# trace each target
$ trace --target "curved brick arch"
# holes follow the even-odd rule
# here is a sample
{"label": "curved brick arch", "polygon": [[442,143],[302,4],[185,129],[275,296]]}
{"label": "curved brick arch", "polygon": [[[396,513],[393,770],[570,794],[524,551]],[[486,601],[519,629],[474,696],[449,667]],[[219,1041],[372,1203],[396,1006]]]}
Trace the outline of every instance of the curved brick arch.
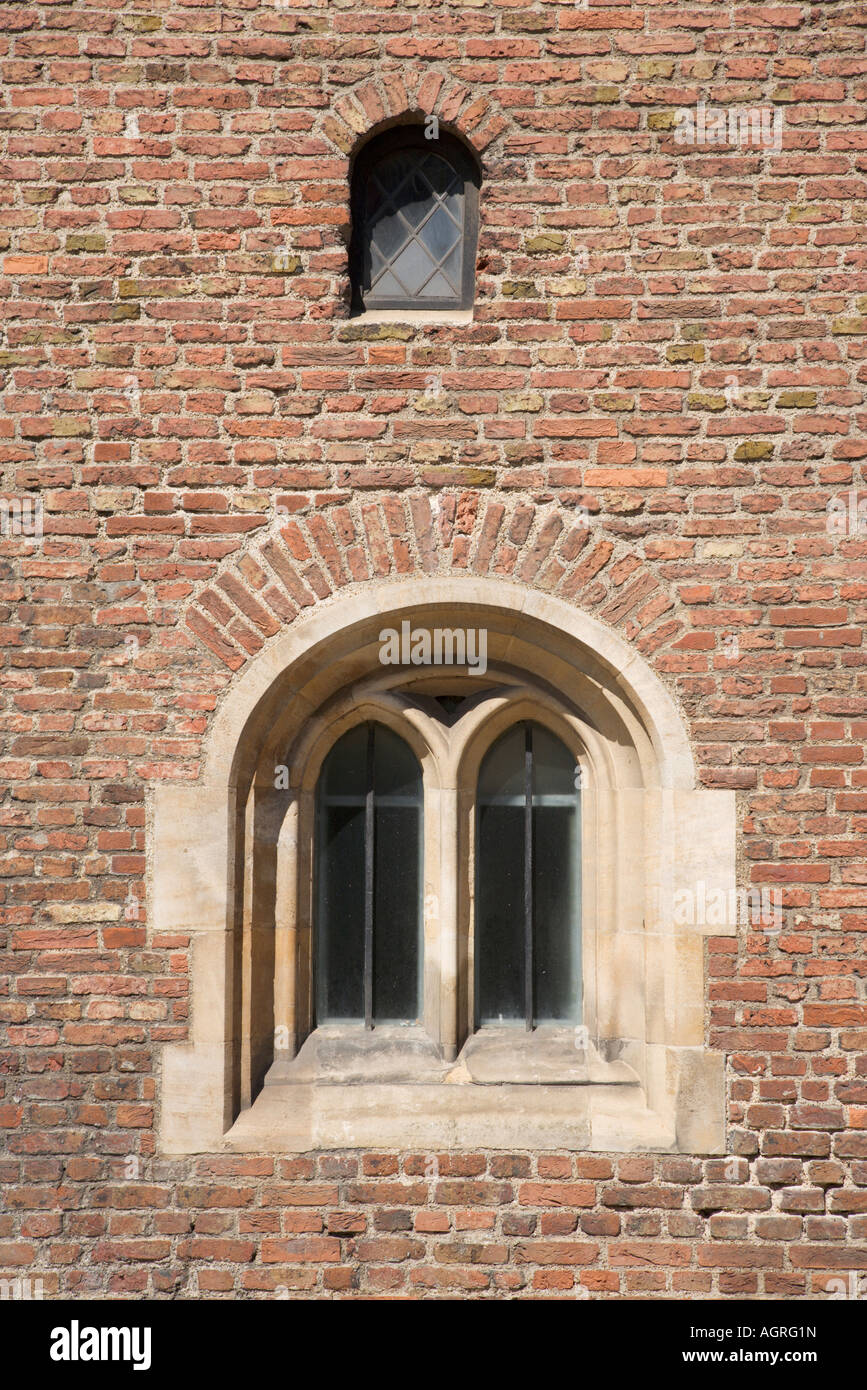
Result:
{"label": "curved brick arch", "polygon": [[[733,891],[734,796],[698,786],[688,726],[652,666],[638,651],[636,636],[676,631],[665,615],[672,600],[633,554],[615,556],[610,540],[593,536],[575,515],[545,504],[503,503],[467,493],[440,499],[434,516],[427,498],[411,494],[356,499],[291,518],[221,572],[187,615],[191,628],[209,639],[226,665],[235,650],[234,673],[209,732],[198,783],[156,786],[152,803],[150,881],[155,929],[176,934],[183,928],[196,934],[191,1041],[164,1053],[162,1144],[171,1153],[249,1141],[231,1129],[242,1097],[255,1098],[264,1072],[246,1072],[243,1045],[232,1031],[239,986],[236,944],[249,900],[251,940],[265,936],[279,920],[257,888],[239,897],[249,865],[270,864],[260,883],[298,882],[307,869],[286,848],[310,838],[270,779],[285,746],[280,734],[262,751],[288,702],[296,731],[318,715],[324,690],[352,688],[376,657],[376,633],[403,614],[427,611],[451,615],[472,605],[498,633],[500,615],[521,666],[520,634],[545,629],[557,639],[532,644],[532,660],[542,672],[552,651],[565,659],[553,674],[600,680],[615,701],[625,700],[658,775],[626,791],[622,809],[637,812],[630,848],[645,842],[637,829],[647,814],[655,846],[631,909],[640,916],[641,999],[666,999],[662,1014],[670,1028],[662,1038],[617,1025],[614,1036],[645,1037],[653,1051],[640,1110],[629,1122],[646,1141],[645,1112],[652,1116],[652,1143],[676,1152],[679,1144],[717,1154],[725,1144],[722,1057],[703,1048],[704,986],[702,933],[676,943],[670,904],[681,887],[674,865],[689,876],[697,821],[706,828],[698,847],[704,867]],[[249,1057],[273,1057],[272,1016],[266,1004],[259,1033],[249,1017]],[[273,954],[251,956],[250,977],[276,995]],[[599,1149],[618,1149],[624,1137],[601,1120],[586,1142]],[[230,615],[219,629],[204,612],[230,603],[247,622],[243,634]],[[258,1125],[273,1096],[255,1111],[248,1104],[239,1123]],[[255,657],[242,658],[236,644],[256,629]],[[697,1087],[713,1097],[695,1131]],[[257,1127],[252,1145],[276,1142]],[[605,823],[625,825],[618,801],[612,815]],[[447,1041],[456,1056],[458,1022]],[[254,776],[262,756],[269,775]],[[289,1011],[287,1029],[303,1016]],[[591,599],[604,622],[587,611]],[[675,953],[679,967],[665,971]]]}
{"label": "curved brick arch", "polygon": [[332,112],[323,123],[323,132],[339,150],[346,154],[353,152],[361,140],[401,118],[433,115],[464,138],[481,157],[510,123],[489,94],[474,95],[470,87],[453,81],[441,73],[408,65],[392,68],[381,68],[378,80],[367,78],[335,101]]}
{"label": "curved brick arch", "polygon": [[634,551],[588,524],[586,514],[549,504],[465,492],[432,498],[422,493],[370,494],[332,501],[322,507],[282,518],[240,555],[236,553],[190,603],[185,620],[192,633],[234,673],[300,613],[352,586],[393,577],[467,575],[512,580],[568,601],[619,632],[647,657],[674,642],[684,629],[674,612],[674,599],[656,571]]}

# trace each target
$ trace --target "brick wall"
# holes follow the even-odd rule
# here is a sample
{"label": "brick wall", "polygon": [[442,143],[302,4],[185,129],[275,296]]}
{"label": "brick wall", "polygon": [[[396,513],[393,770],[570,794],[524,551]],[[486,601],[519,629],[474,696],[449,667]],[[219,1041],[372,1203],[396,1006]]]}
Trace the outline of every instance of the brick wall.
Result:
{"label": "brick wall", "polygon": [[[43,1279],[47,1295],[535,1294],[820,1297],[839,1272],[867,1270],[867,1008],[864,997],[867,520],[859,527],[867,370],[865,10],[855,4],[711,5],[258,5],[5,5],[0,12],[0,455],[3,497],[41,512],[42,537],[9,525],[0,545],[3,746],[0,764],[0,1270]],[[147,924],[145,788],[160,779],[195,778],[211,714],[246,661],[303,609],[388,575],[464,571],[507,577],[567,597],[634,642],[681,705],[705,785],[739,790],[741,881],[783,890],[784,930],[709,940],[707,1039],[729,1055],[729,1158],[478,1155],[412,1155],[162,1159],[155,1153],[160,1044],[186,1036],[187,940],[153,936]],[[471,142],[484,161],[475,322],[468,326],[360,325],[347,319],[348,155],[363,133],[404,112],[432,113]],[[674,114],[701,101],[720,108],[766,107],[783,114],[781,149],[679,144]]]}

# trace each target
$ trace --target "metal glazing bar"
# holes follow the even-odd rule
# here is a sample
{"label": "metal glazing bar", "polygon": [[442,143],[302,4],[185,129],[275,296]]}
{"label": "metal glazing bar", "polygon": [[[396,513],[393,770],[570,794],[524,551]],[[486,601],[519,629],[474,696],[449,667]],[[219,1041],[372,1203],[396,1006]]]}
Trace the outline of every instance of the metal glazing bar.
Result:
{"label": "metal glazing bar", "polygon": [[534,1029],[534,964],[533,921],[533,760],[532,727],[529,723],[525,725],[524,779],[524,983],[526,1028],[528,1032]]}
{"label": "metal glazing bar", "polygon": [[371,722],[368,726],[366,776],[364,844],[365,850],[363,986],[365,1026],[368,1030],[373,1028],[373,990],[374,862],[375,833],[374,796],[375,762],[374,755],[375,725]]}

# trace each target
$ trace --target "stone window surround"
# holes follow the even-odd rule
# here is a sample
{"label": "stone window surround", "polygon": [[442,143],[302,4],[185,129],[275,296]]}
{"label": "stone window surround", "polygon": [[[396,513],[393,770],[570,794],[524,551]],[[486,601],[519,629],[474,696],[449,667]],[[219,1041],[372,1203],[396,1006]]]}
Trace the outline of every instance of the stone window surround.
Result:
{"label": "stone window surround", "polygon": [[[216,1150],[296,1151],[312,1147],[503,1147],[724,1152],[723,1057],[705,1049],[703,927],[672,923],[672,894],[702,878],[710,890],[734,888],[735,794],[698,788],[682,720],[665,688],[636,651],[608,628],[566,603],[507,581],[467,578],[378,581],[324,604],[277,636],[230,688],[214,720],[203,778],[193,786],[159,786],[150,804],[150,884],[155,931],[189,932],[192,938],[192,1041],[164,1049],[161,1095],[161,1148],[170,1153]],[[309,1029],[310,854],[313,792],[321,760],[341,732],[365,717],[377,717],[408,739],[422,762],[425,785],[425,1030],[452,1066],[441,1077],[359,1085],[343,1078],[291,1082],[285,1066]],[[584,1084],[475,1084],[459,1052],[471,1032],[471,872],[457,872],[458,863],[471,866],[475,773],[487,747],[511,723],[526,716],[545,722],[577,754],[587,787],[583,809],[585,1021],[595,1048]],[[509,683],[510,691],[480,697],[452,730],[446,730],[390,686],[407,685],[420,670],[378,666],[377,633],[409,616],[417,626],[488,627],[490,656],[484,685]],[[263,985],[251,963],[262,947],[271,982],[270,1053],[250,1024],[263,1016]],[[291,793],[274,793],[274,766],[286,761],[288,745]],[[272,1067],[274,1027],[290,1042]],[[516,674],[530,670],[542,678],[519,686]],[[461,827],[458,835],[442,833],[444,822]],[[733,934],[734,923],[708,931]]]}

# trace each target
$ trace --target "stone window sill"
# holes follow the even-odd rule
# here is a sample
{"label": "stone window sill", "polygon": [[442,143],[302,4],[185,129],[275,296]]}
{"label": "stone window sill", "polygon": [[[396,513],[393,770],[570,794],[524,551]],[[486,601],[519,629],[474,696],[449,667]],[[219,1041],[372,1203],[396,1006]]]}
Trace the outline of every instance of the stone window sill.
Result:
{"label": "stone window sill", "polygon": [[378,1148],[439,1152],[470,1147],[517,1150],[674,1150],[677,1139],[668,1125],[650,1109],[636,1073],[624,1061],[605,1062],[592,1047],[576,1049],[572,1030],[537,1030],[532,1036],[511,1028],[482,1030],[464,1047],[456,1063],[443,1063],[433,1042],[421,1027],[378,1028],[365,1035],[361,1029],[332,1026],[314,1030],[294,1059],[275,1061],[254,1104],[242,1112],[222,1143],[231,1152],[302,1152],[319,1149]]}
{"label": "stone window sill", "polygon": [[424,1028],[416,1025],[381,1025],[368,1032],[359,1025],[332,1024],[319,1026],[309,1036],[292,1060],[276,1059],[266,1076],[265,1085],[341,1085],[419,1083],[426,1084],[443,1082],[451,1067],[443,1062],[438,1048]]}
{"label": "stone window sill", "polygon": [[553,1085],[640,1085],[639,1075],[623,1061],[606,1062],[591,1042],[578,1046],[573,1029],[540,1026],[530,1033],[511,1026],[481,1029],[468,1040],[458,1060],[458,1065],[463,1063],[472,1082],[485,1085],[520,1084]]}
{"label": "stone window sill", "polygon": [[473,322],[473,309],[449,310],[377,310],[373,309],[351,316],[348,322],[354,325],[369,325],[395,323],[402,323],[415,326],[434,325],[466,326]]}
{"label": "stone window sill", "polygon": [[424,1028],[418,1025],[381,1025],[369,1032],[356,1025],[322,1025],[309,1036],[294,1059],[274,1061],[264,1085],[455,1084],[506,1085],[641,1085],[637,1073],[623,1061],[606,1062],[591,1042],[577,1048],[575,1030],[542,1025],[529,1034],[520,1026],[487,1027],[476,1032],[466,1043],[455,1063],[442,1062],[439,1050]]}

